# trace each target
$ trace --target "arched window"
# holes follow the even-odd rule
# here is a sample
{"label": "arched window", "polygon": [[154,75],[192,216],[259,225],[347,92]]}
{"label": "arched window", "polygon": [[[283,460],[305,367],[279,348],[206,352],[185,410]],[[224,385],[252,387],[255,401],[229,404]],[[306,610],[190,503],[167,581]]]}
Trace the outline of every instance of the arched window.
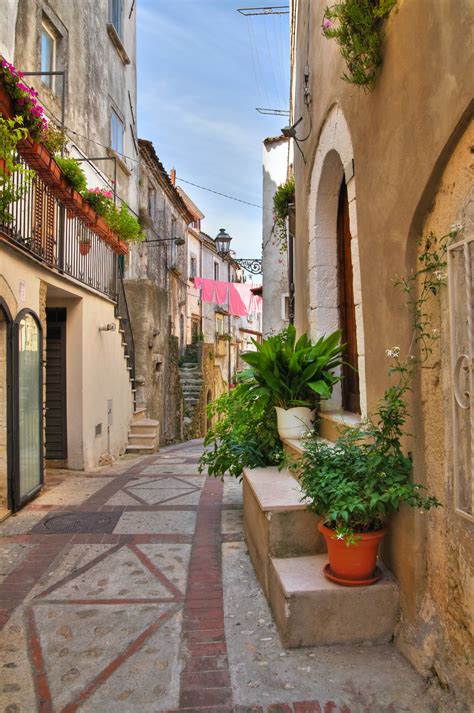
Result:
{"label": "arched window", "polygon": [[15,509],[27,501],[43,486],[43,424],[42,407],[43,403],[42,352],[42,329],[38,318],[32,311],[25,309],[18,314],[14,322],[13,333],[14,406],[14,446],[13,450],[14,504]]}

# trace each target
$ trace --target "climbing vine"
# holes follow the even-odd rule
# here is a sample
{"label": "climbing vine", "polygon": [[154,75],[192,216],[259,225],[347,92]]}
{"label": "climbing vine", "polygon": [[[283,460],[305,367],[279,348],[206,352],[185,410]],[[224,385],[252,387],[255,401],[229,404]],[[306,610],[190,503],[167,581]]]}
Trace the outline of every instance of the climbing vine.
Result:
{"label": "climbing vine", "polygon": [[286,222],[288,218],[290,205],[294,204],[295,196],[295,181],[294,177],[289,177],[286,182],[278,186],[273,198],[273,208],[274,228],[281,252],[287,251],[287,226]]}
{"label": "climbing vine", "polygon": [[[0,118],[0,223],[6,224],[13,218],[9,210],[10,205],[21,198],[26,191],[35,174],[33,170],[27,168],[16,159],[16,150],[18,142],[29,134],[23,123],[22,117],[17,116],[10,119]],[[19,173],[21,180],[15,178]]]}

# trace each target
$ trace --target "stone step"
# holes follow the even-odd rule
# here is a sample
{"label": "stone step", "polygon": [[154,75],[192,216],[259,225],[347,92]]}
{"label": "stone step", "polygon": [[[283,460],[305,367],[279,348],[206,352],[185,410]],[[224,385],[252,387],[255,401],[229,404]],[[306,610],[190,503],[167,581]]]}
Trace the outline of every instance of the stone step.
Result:
{"label": "stone step", "polygon": [[138,421],[132,423],[130,428],[131,432],[135,435],[144,434],[155,434],[159,429],[159,421],[145,418]]}
{"label": "stone step", "polygon": [[128,438],[128,446],[136,445],[151,446],[155,447],[157,439],[157,435],[156,432],[152,434],[134,433],[130,432]]}
{"label": "stone step", "polygon": [[191,386],[193,387],[188,386],[184,386],[183,388],[182,386],[182,391],[183,395],[195,396],[199,395],[201,391],[201,387],[199,386]]}
{"label": "stone step", "polygon": [[366,642],[381,643],[390,641],[393,635],[398,611],[398,585],[388,571],[379,563],[383,573],[382,579],[374,585],[359,587],[345,587],[328,581],[323,574],[323,568],[327,562],[327,555],[320,554],[312,556],[285,558],[272,558],[269,576],[270,603],[284,646],[291,648],[306,646],[340,644],[353,644]]}
{"label": "stone step", "polygon": [[[296,458],[300,458],[303,454],[304,450],[304,441],[301,439],[291,439],[283,438],[282,440],[284,452],[288,455]],[[334,442],[324,438],[318,437],[317,436],[317,440],[325,443],[330,446],[335,446]]]}
{"label": "stone step", "polygon": [[326,411],[322,410],[319,415],[320,416],[319,431],[321,437],[333,442],[337,440],[343,430],[347,427],[360,425],[362,419],[360,415],[340,410],[330,410]]}
{"label": "stone step", "polygon": [[136,455],[145,454],[150,454],[156,451],[156,446],[136,445],[128,445],[126,449],[126,453],[132,453]]}
{"label": "stone step", "polygon": [[132,423],[142,420],[146,418],[146,411],[147,411],[145,407],[139,407],[141,408],[136,408],[132,416]]}
{"label": "stone step", "polygon": [[284,557],[313,554],[325,551],[324,539],[317,529],[319,518],[307,510],[302,498],[301,486],[286,468],[280,471],[276,466],[266,468],[244,469],[243,488],[244,531],[248,550],[258,578],[267,597],[269,593],[269,570],[271,557]]}
{"label": "stone step", "polygon": [[185,405],[189,407],[193,407],[197,404],[199,399],[196,398],[184,397],[184,401]]}

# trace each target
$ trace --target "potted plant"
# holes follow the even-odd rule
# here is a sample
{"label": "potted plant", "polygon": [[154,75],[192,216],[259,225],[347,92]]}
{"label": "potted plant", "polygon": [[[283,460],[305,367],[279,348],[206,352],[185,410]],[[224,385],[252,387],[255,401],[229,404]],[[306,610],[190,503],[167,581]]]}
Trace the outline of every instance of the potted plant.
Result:
{"label": "potted plant", "polygon": [[322,517],[318,527],[325,538],[330,562],[324,569],[326,578],[346,586],[361,586],[375,583],[382,575],[376,564],[379,543],[386,534],[388,517],[404,503],[423,511],[441,505],[436,498],[426,495],[422,485],[411,482],[412,459],[402,451],[401,440],[407,415],[407,407],[403,398],[409,387],[411,375],[407,371],[398,383],[387,389],[373,419],[368,419],[360,428],[347,428],[335,443],[330,443],[308,436],[305,440],[303,458],[297,463],[300,482],[309,509]]}
{"label": "potted plant", "polygon": [[251,368],[254,383],[246,387],[258,394],[271,395],[274,400],[278,422],[278,430],[281,438],[301,438],[312,425],[319,400],[330,398],[335,384],[341,377],[335,373],[341,364],[341,353],[344,347],[340,343],[341,334],[339,330],[326,337],[321,337],[314,345],[305,333],[296,341],[296,328],[290,324],[287,329],[266,339],[260,344],[253,340],[256,351],[242,354],[242,358]]}
{"label": "potted plant", "polygon": [[91,247],[91,239],[87,237],[82,237],[79,241],[79,250],[81,255],[84,256],[88,255],[90,251]]}

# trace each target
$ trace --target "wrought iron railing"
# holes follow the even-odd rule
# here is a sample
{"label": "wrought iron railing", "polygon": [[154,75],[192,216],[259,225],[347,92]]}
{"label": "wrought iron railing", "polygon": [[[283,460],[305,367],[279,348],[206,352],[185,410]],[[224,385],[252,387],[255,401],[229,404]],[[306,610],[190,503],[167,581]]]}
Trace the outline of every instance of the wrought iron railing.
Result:
{"label": "wrought iron railing", "polygon": [[[113,250],[77,216],[72,213],[51,191],[37,174],[29,184],[20,172],[14,172],[11,177],[16,188],[23,189],[22,198],[10,205],[8,209],[9,216],[0,217],[0,234],[48,266],[116,300],[116,290],[117,257]],[[27,165],[22,158],[17,158],[19,162]]]}
{"label": "wrought iron railing", "polygon": [[119,317],[124,334],[123,334],[127,347],[127,354],[129,358],[130,374],[132,380],[135,380],[135,352],[134,341],[131,322],[125,290],[123,282],[123,267],[119,265],[117,285],[117,316]]}

